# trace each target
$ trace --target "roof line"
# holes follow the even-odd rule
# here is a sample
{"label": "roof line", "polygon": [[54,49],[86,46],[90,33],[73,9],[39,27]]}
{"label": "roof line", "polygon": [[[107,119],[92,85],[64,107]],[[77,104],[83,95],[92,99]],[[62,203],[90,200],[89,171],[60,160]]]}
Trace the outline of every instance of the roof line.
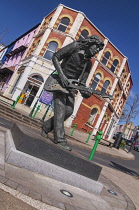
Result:
{"label": "roof line", "polygon": [[60,5],[64,6],[64,7],[76,12],[82,13],[87,20],[98,30],[103,37],[109,41],[111,45],[113,45],[114,48],[118,51],[119,51],[119,53],[125,57],[126,58],[127,58],[114,44],[109,40],[110,39],[106,37],[95,25],[96,24],[93,24],[91,20],[88,18],[87,17],[83,12],[79,11],[76,10],[66,6],[62,4],[57,5],[59,6]]}
{"label": "roof line", "polygon": [[[51,11],[48,15],[44,16],[44,18],[45,18],[51,14],[51,13],[55,11],[57,7],[55,9]],[[63,4],[59,4],[58,6],[61,5]],[[63,6],[64,6],[65,5],[63,5]]]}
{"label": "roof line", "polygon": [[13,41],[8,45],[5,46],[2,50],[2,51],[6,48],[7,48],[16,42],[24,36],[36,28],[41,24],[39,23],[33,27],[23,34]]}

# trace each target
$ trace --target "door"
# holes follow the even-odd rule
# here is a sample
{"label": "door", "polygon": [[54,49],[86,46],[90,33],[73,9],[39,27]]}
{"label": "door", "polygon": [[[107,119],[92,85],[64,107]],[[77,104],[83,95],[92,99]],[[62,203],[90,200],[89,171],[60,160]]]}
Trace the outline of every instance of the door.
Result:
{"label": "door", "polygon": [[30,107],[35,97],[36,96],[39,89],[40,88],[34,85],[30,84],[29,84],[26,94],[26,100],[24,104],[29,107]]}

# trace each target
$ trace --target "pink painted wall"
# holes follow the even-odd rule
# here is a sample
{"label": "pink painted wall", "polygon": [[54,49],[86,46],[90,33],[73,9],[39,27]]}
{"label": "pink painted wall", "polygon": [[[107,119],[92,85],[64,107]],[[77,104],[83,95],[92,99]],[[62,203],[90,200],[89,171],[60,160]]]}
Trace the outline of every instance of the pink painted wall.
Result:
{"label": "pink painted wall", "polygon": [[33,30],[26,35],[24,36],[16,42],[12,50],[12,51],[19,47],[23,45],[27,47],[27,49],[26,50],[8,58],[7,59],[3,65],[2,68],[7,67],[15,66],[15,69],[13,74],[12,77],[8,77],[7,80],[2,89],[2,93],[3,91],[4,93],[7,88],[10,81],[16,72],[19,67],[20,67],[19,64],[24,55],[32,41],[34,36],[36,33],[39,26]]}
{"label": "pink painted wall", "polygon": [[[7,59],[2,67],[2,68],[6,67],[15,66],[15,72],[17,68],[18,70],[19,63],[25,53],[27,49],[26,50],[8,58]],[[35,29],[26,35],[16,42],[12,50],[12,51],[19,47],[23,45],[27,47],[29,47],[30,44],[37,30],[37,28]]]}

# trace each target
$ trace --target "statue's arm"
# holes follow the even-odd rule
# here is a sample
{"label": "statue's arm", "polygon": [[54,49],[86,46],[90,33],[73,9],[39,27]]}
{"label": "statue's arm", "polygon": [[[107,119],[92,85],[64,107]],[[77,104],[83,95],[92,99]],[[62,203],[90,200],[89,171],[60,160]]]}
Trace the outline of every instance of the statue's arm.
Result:
{"label": "statue's arm", "polygon": [[[89,60],[86,67],[84,74],[81,80],[81,85],[87,86],[86,85],[86,81],[89,75],[92,65],[92,64],[91,60]],[[86,88],[85,90],[81,90],[80,92],[82,96],[82,97],[87,98],[89,98],[92,94],[92,88],[90,87]]]}
{"label": "statue's arm", "polygon": [[69,83],[68,79],[67,78],[63,72],[60,62],[63,59],[70,55],[76,48],[78,44],[76,43],[78,42],[74,42],[62,48],[53,55],[52,59],[54,66],[56,69],[58,73],[60,79],[63,86],[63,87],[67,87]]}
{"label": "statue's arm", "polygon": [[87,65],[85,71],[81,80],[81,84],[85,84],[83,85],[86,86],[86,82],[90,72],[92,65],[92,64],[91,60],[88,60]]}

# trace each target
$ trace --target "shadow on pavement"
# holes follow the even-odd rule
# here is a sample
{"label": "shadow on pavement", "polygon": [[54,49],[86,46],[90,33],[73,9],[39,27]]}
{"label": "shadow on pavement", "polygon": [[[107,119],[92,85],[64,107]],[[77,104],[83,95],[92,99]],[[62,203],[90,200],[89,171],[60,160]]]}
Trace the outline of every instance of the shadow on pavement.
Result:
{"label": "shadow on pavement", "polygon": [[[112,161],[110,161],[112,164],[109,164],[113,168],[119,170],[120,171],[135,177],[139,179],[139,174],[136,172],[132,170],[129,169]],[[113,164],[113,165],[112,165]]]}

